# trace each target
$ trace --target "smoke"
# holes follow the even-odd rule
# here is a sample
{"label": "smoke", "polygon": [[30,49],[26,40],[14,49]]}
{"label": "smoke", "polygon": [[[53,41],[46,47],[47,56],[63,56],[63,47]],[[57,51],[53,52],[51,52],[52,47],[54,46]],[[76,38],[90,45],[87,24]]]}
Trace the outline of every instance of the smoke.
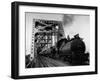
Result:
{"label": "smoke", "polygon": [[74,19],[74,15],[73,14],[69,15],[71,14],[64,14],[63,17],[63,22],[62,22],[64,26],[69,25],[71,25],[73,23]]}
{"label": "smoke", "polygon": [[72,33],[74,32],[69,30],[71,29],[75,19],[75,15],[71,14],[64,14],[62,18],[62,23],[64,31],[64,35],[66,38],[69,34],[70,36],[71,31]]}

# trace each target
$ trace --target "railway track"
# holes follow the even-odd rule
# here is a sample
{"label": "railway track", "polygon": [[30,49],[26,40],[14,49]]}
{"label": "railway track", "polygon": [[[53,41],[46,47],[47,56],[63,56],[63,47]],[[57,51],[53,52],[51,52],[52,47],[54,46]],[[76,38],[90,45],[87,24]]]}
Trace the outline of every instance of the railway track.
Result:
{"label": "railway track", "polygon": [[64,66],[69,66],[69,64],[67,63],[62,62],[58,60],[52,59],[52,58],[39,55],[36,59],[36,61],[35,63],[33,59],[33,61],[29,61],[29,62],[26,67],[29,68],[34,68],[47,67],[57,67],[61,66],[59,67]]}
{"label": "railway track", "polygon": [[38,57],[39,67],[51,67],[64,66],[68,66],[68,64],[62,62],[57,60],[52,59],[52,58],[41,56]]}

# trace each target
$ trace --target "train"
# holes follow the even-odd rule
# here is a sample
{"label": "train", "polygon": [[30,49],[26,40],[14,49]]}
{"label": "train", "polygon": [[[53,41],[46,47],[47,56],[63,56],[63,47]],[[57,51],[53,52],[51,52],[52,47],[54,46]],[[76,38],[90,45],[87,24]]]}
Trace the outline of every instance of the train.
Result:
{"label": "train", "polygon": [[87,52],[86,54],[85,50],[86,52],[86,46],[82,38],[79,37],[79,34],[77,34],[71,39],[64,38],[60,40],[56,43],[56,45],[46,49],[47,50],[43,50],[40,54],[41,55],[55,59],[56,59],[60,60],[64,62],[68,62],[73,65],[88,65],[89,63],[89,53]]}

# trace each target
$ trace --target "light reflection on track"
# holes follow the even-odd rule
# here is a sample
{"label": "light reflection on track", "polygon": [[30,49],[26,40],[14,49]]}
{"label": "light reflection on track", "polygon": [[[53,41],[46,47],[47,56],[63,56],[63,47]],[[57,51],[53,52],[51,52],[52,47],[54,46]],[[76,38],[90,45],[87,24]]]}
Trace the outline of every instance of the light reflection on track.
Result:
{"label": "light reflection on track", "polygon": [[55,60],[51,58],[42,56],[38,56],[37,61],[35,67],[51,67],[64,66],[68,66],[68,64],[62,62],[57,60]]}

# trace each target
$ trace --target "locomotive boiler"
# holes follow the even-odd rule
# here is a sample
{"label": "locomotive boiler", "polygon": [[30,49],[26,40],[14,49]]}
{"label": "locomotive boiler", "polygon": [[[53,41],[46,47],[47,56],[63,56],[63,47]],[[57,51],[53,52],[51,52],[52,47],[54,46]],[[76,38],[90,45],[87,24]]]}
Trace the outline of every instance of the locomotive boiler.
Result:
{"label": "locomotive boiler", "polygon": [[[67,61],[73,64],[85,64],[88,60],[88,55],[89,54],[85,53],[85,48],[86,50],[85,44],[82,40],[81,38],[74,38],[68,41],[67,39],[65,40],[69,42],[66,43],[64,40],[62,43],[59,48],[59,46],[58,47],[58,51],[59,57],[63,59],[65,61]],[[58,43],[59,44],[60,40]]]}

